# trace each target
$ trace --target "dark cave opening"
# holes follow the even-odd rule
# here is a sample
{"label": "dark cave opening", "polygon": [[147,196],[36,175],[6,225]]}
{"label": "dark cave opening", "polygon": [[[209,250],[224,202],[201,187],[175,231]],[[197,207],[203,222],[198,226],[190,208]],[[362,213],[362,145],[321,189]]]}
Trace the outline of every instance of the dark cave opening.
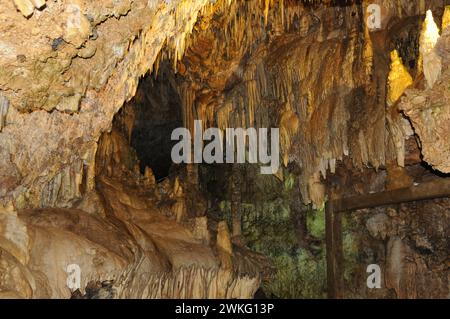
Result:
{"label": "dark cave opening", "polygon": [[176,141],[171,141],[171,133],[175,128],[183,126],[180,97],[178,92],[174,73],[168,65],[163,65],[156,77],[152,74],[148,75],[142,79],[135,98],[135,117],[130,144],[136,151],[140,164],[140,170],[143,174],[146,167],[150,167],[157,181],[167,177],[172,164],[171,155],[171,150]]}

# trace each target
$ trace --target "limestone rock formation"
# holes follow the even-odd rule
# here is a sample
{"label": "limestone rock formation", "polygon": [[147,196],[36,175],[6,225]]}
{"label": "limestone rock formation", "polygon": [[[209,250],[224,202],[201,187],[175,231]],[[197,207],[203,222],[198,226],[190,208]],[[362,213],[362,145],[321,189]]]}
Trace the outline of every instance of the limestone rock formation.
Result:
{"label": "limestone rock formation", "polygon": [[[449,178],[441,174],[450,173],[450,45],[449,8],[444,0],[347,1],[343,6],[332,1],[138,0],[61,0],[3,0],[0,12],[0,298],[252,298],[261,285],[291,297],[325,293],[321,282],[312,288],[308,284],[325,273],[323,227],[318,225],[326,200],[408,187],[419,183]],[[345,276],[354,279],[345,292],[351,296],[423,298],[448,296],[448,270],[449,200],[440,199],[367,210],[371,215],[351,214],[343,241],[354,260]],[[255,166],[186,164],[172,166],[170,132],[179,125],[193,130],[194,120],[202,120],[204,127],[280,128],[281,167],[275,176],[260,177]],[[384,289],[374,293],[360,286],[364,265],[377,262],[384,266]],[[279,268],[274,276],[271,262],[262,253],[269,254]],[[291,280],[293,274],[300,274],[297,281]],[[370,12],[369,5],[380,9]]]}
{"label": "limestone rock formation", "polygon": [[[71,209],[49,208],[15,211],[11,208],[0,210],[0,245],[2,252],[2,275],[0,285],[3,297],[16,296],[27,298],[68,298],[77,290],[81,294],[91,294],[89,287],[97,283],[110,282],[110,298],[251,298],[259,286],[260,278],[259,266],[255,264],[244,273],[235,270],[241,257],[224,265],[209,244],[210,231],[206,217],[195,219],[195,228],[190,230],[188,221],[178,224],[175,210],[169,210],[168,216],[163,208],[156,206],[156,194],[163,185],[148,184],[148,176],[142,176],[121,166],[120,157],[118,162],[101,160],[102,156],[125,151],[126,144],[119,144],[123,137],[116,133],[102,139],[98,157],[99,172],[114,172],[111,176],[98,174],[97,190],[86,194],[76,207],[83,209]],[[167,192],[160,201],[169,203],[182,198],[180,180],[173,180],[173,192]],[[80,282],[74,288],[67,284],[70,277],[69,267],[75,265],[80,272]],[[102,149],[115,147],[116,151],[103,153]],[[218,235],[218,242],[222,241],[222,235]]]}
{"label": "limestone rock formation", "polygon": [[[11,201],[19,208],[40,206],[42,189],[53,181],[64,170],[77,170],[82,160],[90,167],[95,165],[90,161],[101,133],[109,128],[114,115],[126,100],[130,99],[135,93],[139,78],[151,68],[165,42],[173,51],[180,52],[180,45],[191,30],[199,12],[207,4],[207,0],[173,2],[157,1],[87,1],[47,1],[43,11],[36,10],[28,19],[18,12],[13,1],[7,1],[2,4],[0,31],[0,75],[1,117],[0,162],[4,163],[1,168],[10,172],[0,182],[1,202],[5,204]],[[16,2],[29,7],[29,0]]]}
{"label": "limestone rock formation", "polygon": [[406,91],[406,97],[402,99],[399,107],[405,114],[411,122],[414,129],[420,140],[421,148],[424,160],[437,170],[446,173],[450,173],[450,167],[448,160],[450,153],[450,142],[448,139],[450,132],[450,107],[449,109],[450,92],[448,86],[450,79],[450,70],[448,66],[450,59],[450,30],[447,26],[436,46],[436,50],[442,60],[442,74],[436,81],[433,88],[428,88],[424,90],[412,89]]}
{"label": "limestone rock formation", "polygon": [[434,21],[433,16],[431,10],[428,10],[427,13],[426,18],[424,22],[423,29],[420,40],[420,52],[422,57],[423,69],[424,75],[426,79],[428,88],[432,88],[437,80],[441,74],[442,63],[441,58],[437,53],[435,49],[436,44],[439,39],[439,29]]}

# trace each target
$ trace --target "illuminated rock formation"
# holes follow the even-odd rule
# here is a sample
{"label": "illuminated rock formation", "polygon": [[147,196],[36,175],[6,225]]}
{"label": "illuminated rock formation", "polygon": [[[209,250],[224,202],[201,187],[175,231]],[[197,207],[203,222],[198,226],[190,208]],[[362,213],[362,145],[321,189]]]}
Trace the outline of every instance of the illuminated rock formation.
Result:
{"label": "illuminated rock formation", "polygon": [[[117,0],[85,1],[4,0],[0,14],[0,297],[81,297],[95,294],[117,298],[251,298],[261,285],[277,297],[307,296],[324,297],[322,283],[310,284],[324,273],[323,229],[318,226],[325,202],[332,197],[344,197],[400,188],[445,177],[440,173],[450,173],[449,59],[450,49],[449,7],[442,0],[350,1],[341,6],[332,1],[256,0],[241,1],[227,0]],[[448,297],[445,278],[448,263],[443,238],[448,237],[448,200],[375,209],[374,217],[353,216],[346,224],[360,227],[346,231],[346,249],[360,248],[346,278],[360,279],[364,263],[380,262],[386,271],[385,287],[378,292],[363,290],[358,283],[349,283],[347,294],[354,297]],[[257,165],[174,165],[170,159],[170,132],[179,125],[193,130],[194,120],[201,120],[204,127],[280,128],[281,168],[274,176],[259,176]],[[72,291],[67,282],[69,265],[77,265],[81,271],[80,291]],[[367,24],[369,4],[379,6],[380,21],[374,29]],[[266,257],[248,248],[270,255],[276,274]],[[428,293],[423,283],[430,282],[433,288]],[[292,274],[299,274],[302,280],[292,280]],[[442,31],[436,24],[442,18]]]}

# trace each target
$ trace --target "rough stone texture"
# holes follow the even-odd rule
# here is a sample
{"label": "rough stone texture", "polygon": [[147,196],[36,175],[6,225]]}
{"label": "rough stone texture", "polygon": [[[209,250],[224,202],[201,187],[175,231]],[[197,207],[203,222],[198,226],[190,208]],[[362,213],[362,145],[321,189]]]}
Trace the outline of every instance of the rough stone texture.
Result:
{"label": "rough stone texture", "polygon": [[[443,13],[443,1],[418,2],[388,1],[376,1],[382,7],[382,20],[381,31],[369,32],[365,25],[367,17],[366,10],[369,2],[365,1],[362,6],[352,5],[341,7],[318,6],[312,10],[304,6],[288,3],[284,6],[279,2],[271,2],[266,21],[258,18],[263,15],[263,8],[257,0],[223,5],[214,18],[204,17],[204,23],[189,38],[186,54],[177,67],[183,78],[179,95],[184,99],[185,121],[191,128],[194,119],[202,119],[206,126],[230,127],[280,127],[282,160],[284,167],[293,162],[301,168],[299,176],[301,191],[304,203],[312,203],[320,208],[326,196],[320,179],[335,171],[336,162],[349,155],[355,166],[361,168],[367,166],[380,167],[397,158],[403,163],[405,134],[401,127],[400,151],[395,151],[390,144],[396,133],[386,131],[386,116],[385,108],[387,93],[385,89],[389,71],[388,57],[395,47],[406,61],[417,59],[414,41],[418,41],[421,15],[425,14],[425,8],[432,8],[438,17]],[[404,82],[397,97],[401,96],[405,87]],[[260,12],[260,15],[244,14],[248,12]]]}
{"label": "rough stone texture", "polygon": [[[435,200],[402,205],[383,210],[390,216],[384,219],[385,224],[390,230],[385,238],[374,237],[384,246],[386,250],[378,248],[373,244],[366,245],[366,253],[372,252],[372,262],[380,264],[383,272],[383,289],[393,289],[397,298],[448,298],[449,293],[448,248],[447,238],[450,233],[450,217],[448,211],[448,200]],[[373,236],[370,227],[368,232]]]}
{"label": "rough stone texture", "polygon": [[[0,196],[3,203],[12,201],[17,208],[42,206],[42,190],[52,184],[58,184],[59,175],[67,175],[68,170],[80,174],[79,168],[84,164],[92,168],[94,164],[90,161],[95,153],[96,143],[101,133],[110,128],[113,116],[124,103],[134,95],[139,77],[151,69],[162,47],[166,44],[170,51],[180,56],[185,36],[192,29],[199,11],[209,1],[205,0],[191,1],[109,1],[48,1],[43,10],[35,10],[33,15],[27,19],[16,10],[13,1],[3,2],[0,14],[0,92],[1,96],[0,155]],[[5,120],[4,98],[9,101]],[[72,180],[68,183],[78,183],[80,180]],[[70,178],[60,177],[67,183]]]}
{"label": "rough stone texture", "polygon": [[[251,297],[259,284],[259,273],[254,266],[254,256],[239,245],[233,246],[227,226],[219,222],[218,236],[211,236],[208,221],[202,220],[206,205],[197,188],[197,168],[189,165],[187,177],[178,176],[157,184],[150,170],[141,175],[133,152],[128,147],[131,131],[111,130],[113,117],[123,105],[135,95],[139,78],[149,70],[158,69],[160,60],[170,58],[179,75],[177,85],[182,102],[183,123],[190,128],[194,119],[202,119],[206,126],[281,127],[283,165],[294,167],[302,202],[321,206],[325,199],[323,179],[327,177],[331,186],[340,186],[340,196],[408,186],[417,179],[411,177],[411,167],[401,168],[412,156],[404,154],[413,133],[409,124],[392,108],[386,112],[386,83],[389,71],[389,54],[396,48],[409,72],[418,78],[417,35],[426,7],[441,16],[444,1],[374,1],[382,6],[382,30],[370,33],[365,26],[367,0],[360,5],[308,7],[292,1],[219,1],[212,7],[207,0],[151,1],[142,0],[66,1],[41,1],[15,0],[3,2],[0,14],[0,225],[0,295],[4,297],[67,297],[71,295],[65,283],[67,263],[79,262],[84,274],[82,289],[112,280],[115,288],[106,292],[117,297]],[[448,201],[421,205],[418,215],[411,214],[418,206],[400,207],[360,222],[374,238],[368,241],[374,248],[362,245],[360,250],[369,252],[365,261],[381,261],[386,267],[386,287],[393,289],[380,296],[424,297],[448,295],[448,249],[443,238],[448,238]],[[422,90],[419,85],[409,90],[399,107],[410,121],[420,141],[420,151],[425,161],[442,172],[450,172],[449,125],[449,36],[447,27],[435,50],[442,59],[441,75],[432,88]],[[340,159],[348,166],[344,176],[333,176]],[[353,170],[371,166],[383,171],[367,173]],[[133,118],[124,120],[123,127],[129,127]],[[359,242],[365,244],[366,235],[360,233]]]}
{"label": "rough stone texture", "polygon": [[[237,2],[219,1],[212,11],[206,0],[190,1],[120,1],[93,2],[81,1],[50,3],[27,18],[17,12],[12,1],[5,3],[0,20],[10,22],[2,24],[0,89],[10,105],[8,112],[2,111],[2,137],[0,144],[3,180],[0,185],[1,202],[13,201],[17,208],[47,206],[42,189],[71,188],[79,183],[82,164],[93,168],[91,162],[100,133],[109,128],[114,114],[135,92],[138,78],[153,66],[165,42],[176,61],[181,58],[185,47],[189,47],[186,59],[178,65],[179,71],[195,83],[182,89],[186,123],[192,122],[193,114],[207,123],[269,126],[271,119],[278,119],[283,131],[283,162],[296,161],[304,170],[301,176],[304,201],[319,205],[323,198],[320,189],[316,190],[317,173],[333,169],[337,160],[350,153],[356,166],[370,164],[376,167],[383,165],[392,155],[385,148],[384,113],[379,104],[384,97],[378,77],[387,77],[376,57],[386,53],[376,40],[378,36],[358,27],[367,17],[364,9],[368,6],[322,7],[312,13],[300,6],[274,3],[261,7],[259,1]],[[395,16],[405,17],[423,14],[426,7],[442,11],[442,1],[411,3],[379,1],[383,11],[382,29],[389,33],[390,21]],[[246,14],[234,19],[237,12],[259,12],[266,18],[263,22],[245,18]],[[205,6],[203,17],[197,26],[198,36],[185,40],[197,19],[198,12]],[[71,198],[78,198],[80,194],[70,190],[59,206],[71,206]],[[365,107],[357,102],[367,98]],[[322,61],[333,62],[322,67]],[[270,20],[270,33],[265,31]],[[372,72],[377,74],[371,84]],[[378,100],[374,100],[374,89]]]}
{"label": "rough stone texture", "polygon": [[419,137],[421,145],[421,149],[424,160],[434,168],[444,173],[450,173],[450,143],[449,139],[450,133],[450,89],[449,85],[450,81],[450,28],[447,27],[438,42],[435,49],[442,59],[442,74],[432,88],[428,88],[424,90],[412,89],[405,91],[406,97],[402,99],[399,107],[405,114],[411,122],[415,132]]}
{"label": "rough stone texture", "polygon": [[[250,253],[238,248],[239,254],[234,254],[228,237],[228,247],[224,241],[226,235],[220,227],[214,243],[210,241],[215,231],[210,228],[207,216],[191,219],[187,216],[179,218],[175,204],[181,204],[188,207],[186,196],[181,189],[187,187],[178,176],[159,184],[149,183],[150,168],[142,176],[138,170],[132,170],[137,164],[134,152],[130,149],[126,137],[115,127],[111,133],[106,133],[101,139],[97,156],[97,189],[89,192],[70,209],[54,208],[31,209],[15,212],[11,206],[6,209],[0,207],[0,297],[47,298],[252,298],[260,283],[261,264]],[[73,264],[79,266],[81,271],[80,289],[73,292],[67,284],[69,276],[67,267]]]}
{"label": "rough stone texture", "polygon": [[[346,288],[344,293],[345,297],[392,298],[449,298],[449,270],[448,239],[450,235],[450,199],[437,199],[348,212],[344,214],[344,248],[346,257],[344,270]],[[433,172],[420,165],[420,159],[407,161],[400,176],[396,171],[398,166],[377,172],[373,170],[354,171],[348,162],[345,168],[341,163],[338,167],[336,175],[328,182],[343,191],[337,196],[348,197],[356,194],[386,191],[392,183],[389,179],[394,178],[397,184],[396,188],[401,188],[401,181],[407,179],[409,184],[435,181],[439,179]],[[367,274],[366,267],[371,264],[380,265],[382,280],[381,289],[368,289],[366,285]],[[418,147],[415,142],[415,147],[408,147],[409,152],[416,152]]]}
{"label": "rough stone texture", "polygon": [[[31,211],[11,212],[1,211],[0,262],[0,297],[18,296],[24,298],[67,298],[71,296],[71,292],[66,283],[69,275],[66,271],[68,265],[75,264],[81,268],[81,292],[92,282],[112,281],[116,297],[123,298],[251,298],[260,284],[257,273],[253,276],[247,274],[241,275],[235,274],[232,267],[220,267],[210,247],[195,239],[187,229],[147,208],[136,208],[134,202],[126,206],[123,201],[129,200],[126,193],[115,191],[116,200],[110,204],[122,207],[142,216],[114,216],[107,220],[80,210],[68,209],[44,209]],[[127,213],[115,210],[117,214]]]}
{"label": "rough stone texture", "polygon": [[384,240],[387,236],[389,232],[389,222],[388,218],[385,214],[381,213],[376,215],[369,218],[366,223],[366,227],[368,230],[371,236],[378,239],[382,239]]}
{"label": "rough stone texture", "polygon": [[[378,168],[391,156],[385,149],[384,112],[379,105],[384,97],[383,92],[370,93],[384,87],[376,81],[387,76],[379,71],[370,84],[371,71],[386,69],[376,61],[377,55],[387,55],[375,40],[378,35],[370,35],[359,27],[366,18],[364,6],[322,7],[312,13],[298,5],[287,4],[282,8],[275,2],[264,8],[259,1],[234,2],[220,1],[212,8],[207,0],[187,1],[157,1],[131,0],[94,2],[80,1],[48,2],[27,19],[16,10],[13,1],[7,1],[2,7],[0,31],[0,87],[1,93],[9,102],[8,113],[2,106],[0,150],[1,169],[0,196],[3,204],[12,201],[17,208],[47,206],[44,189],[70,188],[80,182],[80,174],[93,185],[93,177],[80,170],[84,164],[92,170],[92,160],[100,134],[109,128],[114,114],[136,91],[138,78],[152,68],[165,42],[174,60],[181,59],[185,47],[189,47],[187,58],[178,65],[179,72],[192,80],[195,84],[182,88],[186,123],[195,115],[209,124],[278,125],[278,119],[284,131],[283,158],[285,163],[295,160],[303,167],[302,180],[304,201],[309,202],[312,197],[318,206],[324,197],[316,188],[317,172],[333,171],[336,160],[351,153],[356,166],[370,164]],[[380,3],[383,8],[383,28],[389,29],[389,21],[396,15],[407,17],[424,13],[425,5],[399,2],[397,6],[385,1]],[[69,190],[66,198],[56,205],[68,207],[80,194]],[[202,20],[197,24],[198,35],[185,40],[203,7]],[[237,12],[257,12],[266,17],[267,25],[256,16],[241,14],[239,19],[234,18]],[[441,1],[433,1],[426,4],[434,10],[442,7]],[[361,107],[358,102],[363,98],[374,99],[375,94],[379,98]],[[350,110],[343,105],[354,104]],[[334,61],[323,65],[322,61]]]}

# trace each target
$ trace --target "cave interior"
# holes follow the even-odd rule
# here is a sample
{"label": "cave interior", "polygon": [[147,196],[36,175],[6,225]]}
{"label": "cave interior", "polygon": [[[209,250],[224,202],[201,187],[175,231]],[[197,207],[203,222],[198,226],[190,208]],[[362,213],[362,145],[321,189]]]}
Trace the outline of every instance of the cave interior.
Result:
{"label": "cave interior", "polygon": [[[10,277],[0,277],[0,297],[60,298],[449,298],[450,258],[450,66],[450,5],[444,0],[416,1],[373,1],[381,9],[379,26],[370,26],[370,1],[299,1],[295,0],[197,1],[193,3],[154,1],[161,9],[147,8],[157,23],[151,25],[144,17],[139,28],[132,23],[151,2],[137,1],[116,14],[123,17],[102,19],[78,47],[68,35],[48,50],[56,62],[74,50],[78,56],[61,73],[87,72],[86,88],[41,99],[32,88],[14,87],[17,81],[0,73],[0,138],[0,178],[0,269]],[[201,120],[201,132],[211,129],[279,128],[279,168],[271,174],[261,174],[261,163],[249,162],[250,149],[244,151],[245,162],[226,162],[224,152],[220,163],[174,163],[172,152],[178,141],[171,136],[176,128],[187,128],[194,140],[195,121]],[[32,147],[24,136],[22,151],[12,146],[20,134],[59,142],[60,152],[44,143],[41,148]],[[26,19],[46,22],[45,14],[55,15],[62,8],[48,1],[45,9],[36,8]],[[132,38],[111,65],[106,48],[121,37]],[[68,264],[81,268],[81,284],[67,285]],[[80,6],[92,27],[98,20],[96,8],[84,3]],[[158,28],[175,28],[166,40],[155,43],[150,39]],[[26,95],[31,104],[18,103],[8,85]],[[36,167],[21,166],[23,152],[36,163]],[[78,86],[75,75],[65,78],[65,85]],[[21,8],[11,9],[9,15],[27,16]],[[46,103],[57,96],[60,101],[54,109]],[[78,106],[73,109],[69,100],[79,95]],[[142,57],[152,49],[151,65]],[[133,81],[127,82],[144,63],[144,68]],[[172,15],[179,17],[173,24],[167,22]],[[26,132],[36,126],[36,133]],[[13,166],[15,174],[6,171]]]}

